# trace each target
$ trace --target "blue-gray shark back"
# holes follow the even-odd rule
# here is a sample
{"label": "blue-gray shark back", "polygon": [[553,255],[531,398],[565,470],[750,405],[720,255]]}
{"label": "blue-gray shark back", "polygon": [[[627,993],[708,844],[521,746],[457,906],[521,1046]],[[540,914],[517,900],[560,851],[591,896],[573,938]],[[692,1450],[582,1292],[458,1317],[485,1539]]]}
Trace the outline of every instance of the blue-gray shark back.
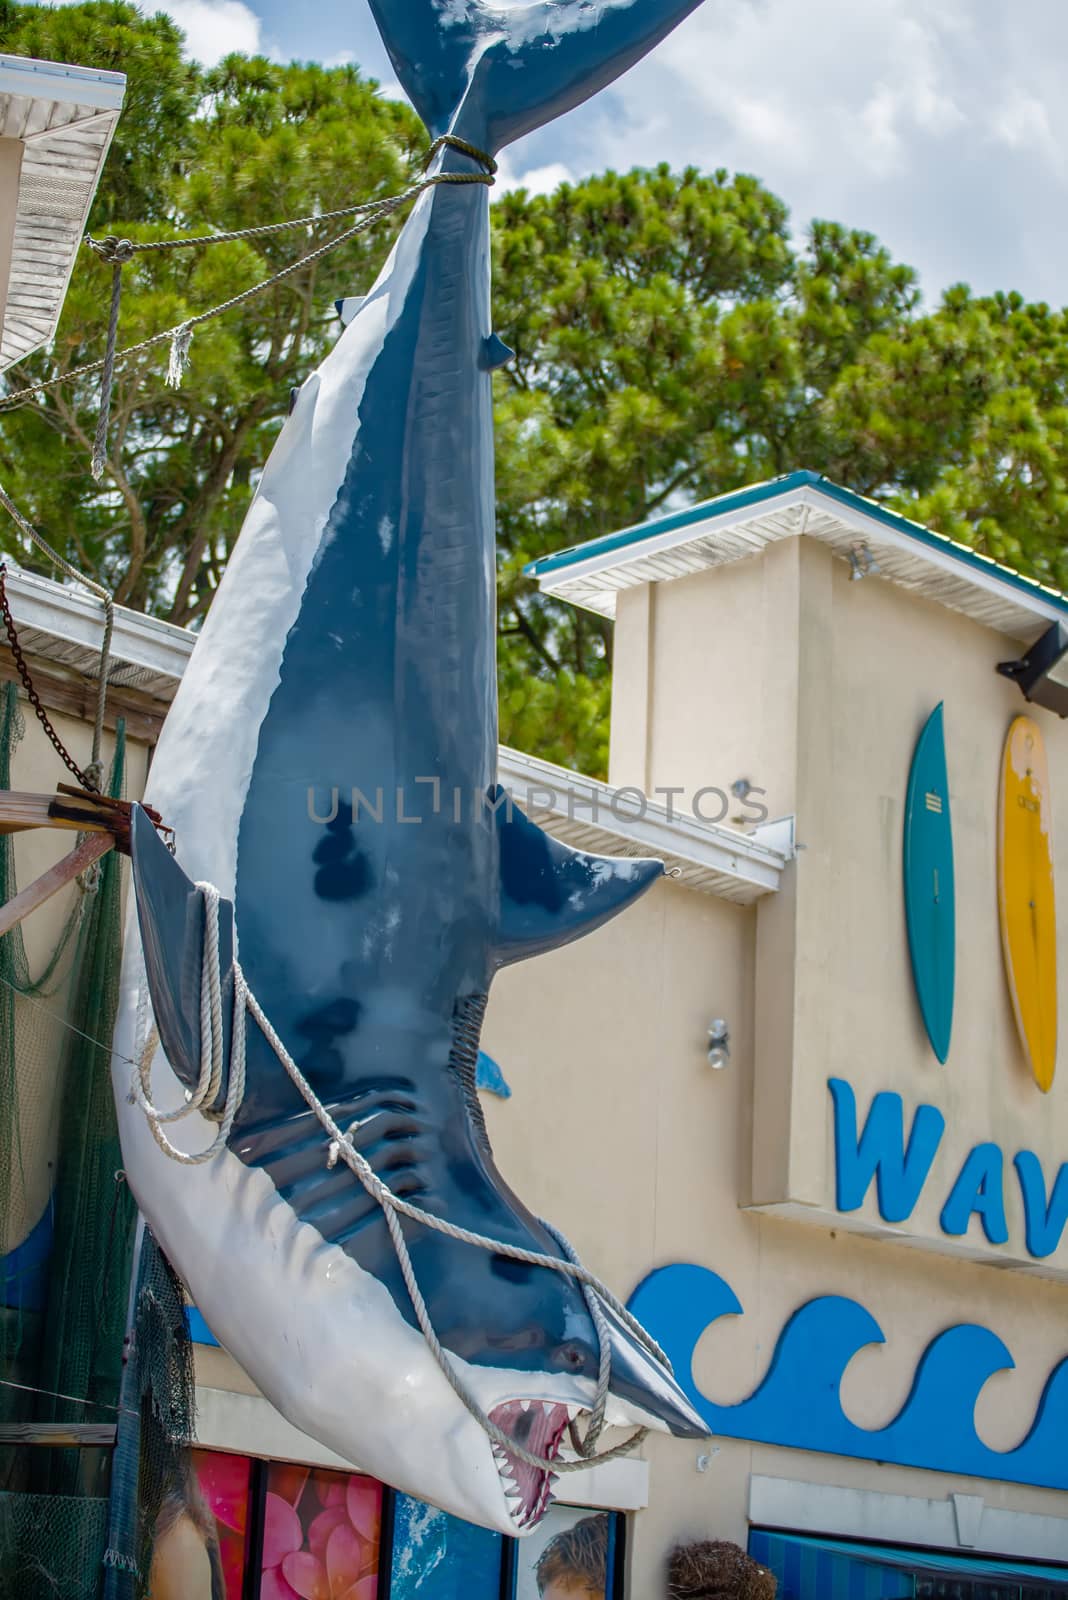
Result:
{"label": "blue-gray shark back", "polygon": [[[477,184],[439,186],[421,196],[384,271],[320,370],[304,385],[272,457],[161,740],[149,793],[177,829],[179,867],[141,816],[134,827],[135,888],[149,989],[168,1065],[187,1089],[199,1078],[201,894],[183,869],[220,886],[224,1005],[231,1005],[234,944],[248,982],[320,1100],[382,1179],[430,1213],[507,1244],[559,1257],[560,1247],[496,1172],[474,1086],[479,1031],[493,975],[504,964],[559,946],[605,922],[658,877],[660,863],[591,857],[553,841],[511,806],[496,784],[495,573],[491,371],[503,352],[490,324],[487,190]],[[548,1502],[548,1482],[476,1446],[441,1375],[431,1374],[382,1213],[343,1162],[327,1166],[325,1135],[258,1030],[249,1029],[245,1095],[225,1151],[206,1167],[170,1170],[140,1119],[120,1104],[127,1165],[141,1205],[219,1336],[292,1420],[388,1480],[469,1517],[511,1530],[532,1523]],[[429,126],[492,151],[610,81],[690,10],[697,0],[546,3],[509,9],[463,0],[371,0],[397,72]],[[544,1453],[592,1394],[599,1348],[580,1289],[563,1275],[488,1253],[406,1221],[411,1259],[436,1332],[483,1399]],[[705,1430],[676,1385],[622,1327],[613,1324],[612,1416],[699,1436]],[[315,1332],[343,1281],[355,1302],[345,1421],[310,1389],[339,1382],[337,1337]],[[247,1304],[239,1305],[218,1264],[228,1228],[247,1256]],[[394,1420],[436,1435],[411,1456],[367,1405],[392,1393]],[[287,1302],[291,1336],[272,1339],[261,1323],[271,1294]],[[462,1462],[414,1465],[448,1438],[463,1438]],[[479,173],[479,160],[450,147],[439,158],[443,171]],[[139,966],[127,972],[126,1030],[138,1005]],[[223,1235],[206,1266],[203,1235]]]}

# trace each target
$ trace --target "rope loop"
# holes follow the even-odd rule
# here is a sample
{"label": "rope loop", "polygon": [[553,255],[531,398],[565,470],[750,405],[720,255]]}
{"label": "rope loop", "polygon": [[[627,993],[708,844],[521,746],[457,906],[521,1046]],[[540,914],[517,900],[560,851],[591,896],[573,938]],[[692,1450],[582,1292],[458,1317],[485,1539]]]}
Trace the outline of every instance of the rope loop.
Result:
{"label": "rope loop", "polygon": [[444,134],[435,139],[429,148],[422,162],[422,167],[425,172],[434,158],[443,148],[455,149],[480,163],[491,178],[498,172],[498,163],[494,158],[463,138],[450,134]]}
{"label": "rope loop", "polygon": [[[234,990],[229,1078],[221,1111],[215,1108],[221,1087],[223,1023],[219,953],[219,891],[209,883],[197,883],[205,904],[201,983],[201,1065],[198,1083],[175,1111],[161,1111],[151,1102],[151,1066],[161,1039],[153,1022],[133,1076],[129,1102],[141,1105],[153,1137],[164,1154],[184,1165],[202,1165],[219,1154],[227,1143],[246,1089],[246,1013],[250,1015],[327,1136],[327,1168],[342,1160],[381,1209],[419,1327],[445,1380],[491,1441],[528,1466],[551,1474],[570,1473],[626,1455],[644,1440],[648,1430],[641,1427],[620,1444],[598,1452],[596,1447],[603,1430],[611,1376],[611,1342],[606,1307],[668,1375],[674,1375],[668,1356],[612,1292],[584,1266],[564,1235],[546,1221],[541,1224],[559,1245],[563,1256],[557,1257],[495,1240],[444,1220],[395,1194],[352,1143],[358,1121],[342,1131],[295,1061],[247,984],[238,960],[233,961]],[[568,1276],[580,1285],[598,1341],[600,1361],[586,1434],[580,1438],[573,1421],[567,1425],[577,1460],[563,1460],[536,1455],[503,1431],[480,1406],[438,1338],[417,1279],[401,1223],[402,1217],[463,1243]],[[176,1149],[162,1127],[197,1112],[219,1123],[217,1134],[206,1150],[192,1154]],[[138,1038],[148,1010],[143,978],[138,997]]]}

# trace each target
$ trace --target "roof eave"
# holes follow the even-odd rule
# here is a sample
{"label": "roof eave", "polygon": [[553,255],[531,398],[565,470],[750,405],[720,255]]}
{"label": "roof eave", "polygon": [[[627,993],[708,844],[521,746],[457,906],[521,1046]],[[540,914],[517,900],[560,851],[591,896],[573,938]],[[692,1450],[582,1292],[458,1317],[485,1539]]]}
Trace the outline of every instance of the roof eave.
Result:
{"label": "roof eave", "polygon": [[22,144],[22,161],[9,247],[10,265],[0,300],[0,372],[46,345],[54,336],[91,206],[120,112],[126,84],[124,74],[0,55],[0,104],[4,109],[2,136]]}
{"label": "roof eave", "polygon": [[[543,591],[610,618],[614,616],[618,591],[648,581],[663,581],[756,554],[776,539],[809,532],[847,556],[850,540],[865,540],[878,552],[896,552],[899,562],[917,569],[909,578],[894,572],[885,575],[911,589],[923,591],[925,573],[934,598],[952,609],[973,615],[1014,638],[1034,624],[1066,619],[1068,598],[929,529],[808,471],[745,490],[634,530],[532,563],[528,568]],[[712,560],[699,549],[729,536],[729,548]],[[823,523],[812,523],[812,511]]]}
{"label": "roof eave", "polygon": [[123,103],[127,79],[123,73],[40,59],[14,56],[3,54],[0,58],[0,93],[32,94],[34,98],[109,109],[118,113]]}

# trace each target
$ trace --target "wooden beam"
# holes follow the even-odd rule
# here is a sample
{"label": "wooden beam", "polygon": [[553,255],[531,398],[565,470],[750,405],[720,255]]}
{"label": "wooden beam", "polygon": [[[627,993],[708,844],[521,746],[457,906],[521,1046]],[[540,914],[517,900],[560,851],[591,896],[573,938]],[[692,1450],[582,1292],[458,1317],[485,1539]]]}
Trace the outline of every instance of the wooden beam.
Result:
{"label": "wooden beam", "polygon": [[16,791],[0,791],[0,833],[11,833],[39,827],[54,827],[84,832],[110,832],[105,822],[88,819],[88,815],[74,819],[54,815],[55,796]]}
{"label": "wooden beam", "polygon": [[113,1447],[116,1439],[116,1425],[111,1423],[46,1423],[28,1422],[0,1425],[0,1446],[21,1444],[54,1447]]}
{"label": "wooden beam", "polygon": [[[73,717],[92,726],[95,717],[96,684],[39,656],[27,655],[27,661],[39,696],[46,709]],[[118,716],[126,720],[128,737],[141,743],[156,744],[169,705],[138,689],[120,686],[109,686],[105,709],[105,727],[114,732]],[[0,682],[21,682],[10,648],[0,644]],[[26,698],[20,684],[20,698]],[[32,717],[32,708],[24,714]]]}
{"label": "wooden beam", "polygon": [[0,910],[0,936],[8,931],[113,847],[115,839],[108,833],[94,834],[88,837],[63,859],[8,901]]}

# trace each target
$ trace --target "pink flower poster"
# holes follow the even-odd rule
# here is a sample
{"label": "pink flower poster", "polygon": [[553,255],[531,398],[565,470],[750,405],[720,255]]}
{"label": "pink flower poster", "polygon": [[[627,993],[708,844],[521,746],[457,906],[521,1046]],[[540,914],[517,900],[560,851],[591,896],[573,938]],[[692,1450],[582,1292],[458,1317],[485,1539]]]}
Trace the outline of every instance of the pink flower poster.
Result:
{"label": "pink flower poster", "polygon": [[382,1496],[382,1485],[370,1478],[273,1462],[268,1469],[259,1600],[377,1600]]}
{"label": "pink flower poster", "polygon": [[[206,1529],[208,1557],[213,1570],[221,1570],[224,1600],[241,1600],[245,1568],[251,1469],[249,1457],[222,1452],[193,1450],[192,1464],[203,1505],[215,1525]],[[181,1591],[193,1600],[199,1596],[199,1589],[187,1580]]]}

